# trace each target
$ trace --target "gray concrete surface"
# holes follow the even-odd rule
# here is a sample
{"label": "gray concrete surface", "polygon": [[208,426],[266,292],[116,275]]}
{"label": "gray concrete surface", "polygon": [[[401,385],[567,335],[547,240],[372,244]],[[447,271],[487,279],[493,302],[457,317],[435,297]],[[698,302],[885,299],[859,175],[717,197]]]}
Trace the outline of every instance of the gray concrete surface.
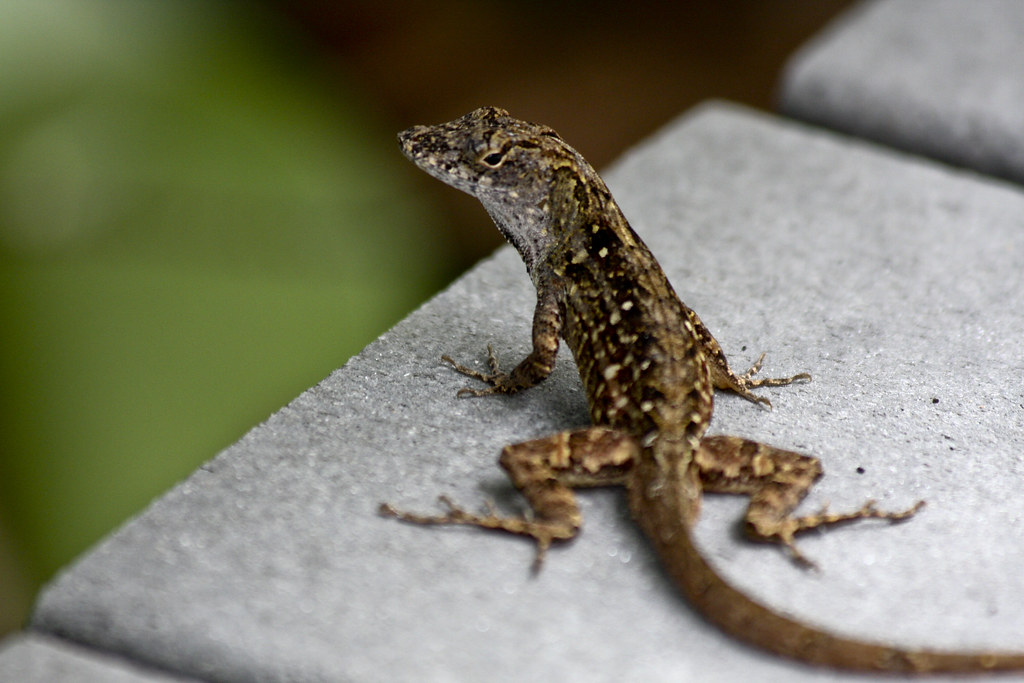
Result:
{"label": "gray concrete surface", "polygon": [[33,634],[19,634],[0,641],[0,681],[15,683],[169,683],[192,680],[147,669],[117,657],[104,655],[62,640]]}
{"label": "gray concrete surface", "polygon": [[[583,396],[567,355],[546,384],[514,397],[456,400],[464,379],[439,362],[442,352],[468,363],[482,363],[488,341],[507,365],[528,352],[533,293],[519,259],[507,247],[466,275],[321,383],[302,394],[62,572],[40,596],[30,628],[164,669],[210,680],[826,681],[860,678],[802,667],[750,650],[707,625],[677,594],[632,521],[620,490],[584,492],[585,529],[574,543],[553,550],[540,576],[531,576],[532,547],[520,539],[463,528],[423,529],[378,517],[381,500],[424,512],[434,510],[439,492],[472,506],[490,497],[509,512],[522,506],[494,462],[502,445],[587,422]],[[1010,649],[1024,645],[1024,498],[1018,494],[1024,475],[1024,196],[1018,189],[717,102],[696,109],[627,154],[604,175],[627,216],[658,256],[681,297],[699,312],[740,370],[765,350],[769,375],[811,371],[814,382],[771,391],[773,413],[731,396],[719,398],[711,431],[745,436],[821,456],[827,473],[802,509],[851,509],[871,497],[894,509],[926,498],[928,507],[906,524],[866,523],[804,538],[801,548],[821,566],[817,572],[800,569],[776,548],[746,543],[737,531],[744,500],[712,496],[697,530],[700,544],[719,571],[752,596],[788,614],[842,634],[918,647]],[[480,229],[493,229],[481,210]]]}
{"label": "gray concrete surface", "polygon": [[779,107],[787,115],[990,174],[1024,183],[1024,2],[1016,0],[878,0],[857,5],[793,56],[784,74]]}

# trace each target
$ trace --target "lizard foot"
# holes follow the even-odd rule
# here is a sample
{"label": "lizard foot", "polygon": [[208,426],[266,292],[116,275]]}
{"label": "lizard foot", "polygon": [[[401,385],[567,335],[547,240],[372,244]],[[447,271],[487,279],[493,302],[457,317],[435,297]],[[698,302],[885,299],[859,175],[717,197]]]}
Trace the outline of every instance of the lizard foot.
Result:
{"label": "lizard foot", "polygon": [[772,387],[785,386],[797,382],[808,382],[812,379],[810,374],[805,372],[788,377],[782,378],[763,378],[755,379],[752,377],[759,372],[766,354],[762,353],[754,364],[745,372],[737,377],[742,388],[748,389],[762,387]]}
{"label": "lizard foot", "polygon": [[498,514],[492,502],[484,501],[488,512],[483,515],[472,513],[459,506],[446,496],[442,495],[438,497],[439,502],[447,508],[447,513],[438,515],[423,515],[401,511],[386,503],[382,503],[378,508],[379,514],[411,523],[425,525],[466,525],[495,530],[531,537],[536,543],[536,551],[533,567],[534,572],[539,571],[545,558],[547,550],[555,539],[569,538],[575,533],[574,529],[566,530],[563,525],[519,517],[503,517]]}
{"label": "lizard foot", "polygon": [[453,369],[462,374],[484,382],[490,386],[484,389],[477,389],[470,387],[463,387],[457,392],[456,397],[481,396],[504,393],[514,393],[516,389],[511,382],[511,377],[506,373],[502,372],[492,346],[488,343],[488,365],[491,371],[490,373],[484,373],[460,364],[447,355],[442,355],[441,360],[451,365]]}
{"label": "lizard foot", "polygon": [[799,373],[790,377],[778,378],[762,378],[754,379],[754,375],[760,372],[762,364],[766,354],[762,353],[752,366],[742,374],[738,375],[734,374],[723,358],[721,366],[712,366],[713,380],[716,388],[729,390],[752,402],[763,405],[770,410],[772,405],[769,399],[755,394],[750,389],[764,387],[776,387],[789,385],[798,382],[808,382],[812,379],[810,373]]}
{"label": "lizard foot", "polygon": [[846,513],[829,513],[827,504],[816,514],[791,519],[771,537],[761,537],[765,540],[776,540],[785,546],[793,560],[806,568],[817,569],[817,565],[803,554],[795,545],[795,535],[813,529],[845,523],[863,519],[884,519],[894,522],[905,520],[912,516],[926,504],[924,500],[919,501],[909,508],[899,511],[880,511],[873,500],[868,500],[860,509]]}

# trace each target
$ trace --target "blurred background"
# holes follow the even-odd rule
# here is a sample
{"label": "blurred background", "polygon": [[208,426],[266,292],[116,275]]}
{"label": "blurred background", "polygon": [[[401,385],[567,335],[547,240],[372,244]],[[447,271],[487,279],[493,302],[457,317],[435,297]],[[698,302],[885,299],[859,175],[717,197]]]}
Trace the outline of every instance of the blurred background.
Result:
{"label": "blurred background", "polygon": [[398,153],[394,134],[410,124],[446,121],[483,104],[500,105],[522,118],[550,124],[598,168],[698,101],[717,96],[769,110],[781,66],[792,51],[849,4],[849,0],[719,0],[708,2],[573,0],[439,0],[435,2],[292,0],[212,3],[196,0],[0,0],[0,634],[22,627],[37,588],[58,569],[297,394],[314,384],[499,243],[499,235],[475,201],[421,174]]}

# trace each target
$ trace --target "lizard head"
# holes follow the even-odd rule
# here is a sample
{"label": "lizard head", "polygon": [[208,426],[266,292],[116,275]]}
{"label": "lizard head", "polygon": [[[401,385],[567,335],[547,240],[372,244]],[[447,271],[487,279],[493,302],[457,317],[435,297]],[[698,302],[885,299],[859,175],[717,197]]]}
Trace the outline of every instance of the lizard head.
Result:
{"label": "lizard head", "polygon": [[576,185],[582,178],[593,184],[597,175],[577,152],[563,141],[552,128],[515,119],[505,110],[494,107],[482,107],[452,121],[430,126],[415,126],[400,133],[398,137],[403,153],[421,169],[448,184],[478,198],[506,238],[519,251],[531,273],[533,264],[547,252],[557,239],[558,225],[565,202],[558,198],[572,192],[563,181]]}

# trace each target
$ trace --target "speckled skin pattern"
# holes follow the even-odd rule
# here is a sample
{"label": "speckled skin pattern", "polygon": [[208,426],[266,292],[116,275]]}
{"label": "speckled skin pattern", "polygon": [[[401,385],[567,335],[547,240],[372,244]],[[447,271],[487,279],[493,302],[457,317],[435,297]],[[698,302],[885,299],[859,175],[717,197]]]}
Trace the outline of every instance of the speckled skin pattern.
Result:
{"label": "speckled skin pattern", "polygon": [[551,373],[561,338],[572,350],[586,394],[593,426],[507,446],[499,461],[535,513],[527,517],[473,514],[442,497],[448,512],[433,516],[401,512],[384,503],[381,513],[418,524],[466,524],[532,537],[537,545],[537,569],[552,542],[574,537],[582,523],[572,487],[619,485],[626,487],[632,516],[646,533],[684,594],[707,619],[745,642],[803,662],[840,668],[892,672],[975,671],[1024,667],[1024,655],[911,651],[834,636],[770,611],[725,583],[700,555],[690,536],[704,491],[750,496],[744,525],[754,539],[781,543],[799,563],[812,564],[797,551],[793,537],[802,531],[863,518],[908,519],[922,504],[900,512],[881,512],[870,502],[850,513],[793,517],[793,511],[822,472],[818,459],[732,436],[704,436],[712,415],[715,388],[733,391],[753,402],[771,406],[750,389],[811,380],[807,373],[779,379],[755,379],[761,360],[741,376],[732,372],[718,343],[696,315],[677,296],[656,259],[632,229],[596,171],[549,127],[518,120],[499,108],[483,107],[445,124],[412,127],[398,135],[402,150],[417,166],[446,183],[477,197],[523,260],[537,291],[531,353],[510,372],[503,372],[490,352],[490,372],[481,372],[444,357],[456,370],[485,383],[485,388],[464,388],[462,397],[517,392],[535,385]]}

